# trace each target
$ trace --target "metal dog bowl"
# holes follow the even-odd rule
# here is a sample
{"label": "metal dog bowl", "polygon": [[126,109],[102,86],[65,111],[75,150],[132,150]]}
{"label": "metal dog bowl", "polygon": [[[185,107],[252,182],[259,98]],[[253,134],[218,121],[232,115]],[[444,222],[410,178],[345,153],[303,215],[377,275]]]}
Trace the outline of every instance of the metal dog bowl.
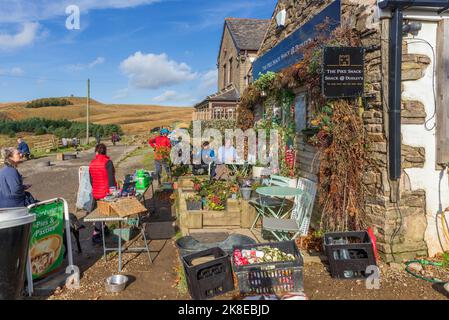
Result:
{"label": "metal dog bowl", "polygon": [[105,282],[105,287],[107,292],[112,293],[117,293],[123,291],[126,287],[126,285],[128,281],[128,277],[123,275],[114,275],[109,277],[108,277]]}

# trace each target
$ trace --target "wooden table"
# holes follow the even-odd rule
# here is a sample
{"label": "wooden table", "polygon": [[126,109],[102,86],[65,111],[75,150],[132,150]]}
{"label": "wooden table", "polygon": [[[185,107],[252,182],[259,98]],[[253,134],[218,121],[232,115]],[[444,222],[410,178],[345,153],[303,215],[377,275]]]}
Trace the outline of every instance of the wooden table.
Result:
{"label": "wooden table", "polygon": [[[121,217],[117,214],[113,213],[108,216],[101,214],[98,209],[96,209],[90,213],[84,219],[85,222],[101,222],[102,228],[103,249],[105,261],[107,261],[107,252],[109,251],[118,252],[118,272],[120,273],[122,269],[122,253],[127,252],[147,252],[150,263],[152,263],[152,260],[145,232],[145,224],[142,223],[142,216],[148,214],[148,212],[127,217]],[[122,248],[122,222],[127,222],[131,220],[137,219],[137,226],[140,230],[141,235],[143,238],[145,243],[144,247],[138,247],[130,248],[131,244],[126,248]],[[119,232],[118,247],[107,247],[105,240],[104,226],[106,222],[118,222],[119,226]],[[141,193],[141,199],[144,199],[143,195],[146,191]]]}

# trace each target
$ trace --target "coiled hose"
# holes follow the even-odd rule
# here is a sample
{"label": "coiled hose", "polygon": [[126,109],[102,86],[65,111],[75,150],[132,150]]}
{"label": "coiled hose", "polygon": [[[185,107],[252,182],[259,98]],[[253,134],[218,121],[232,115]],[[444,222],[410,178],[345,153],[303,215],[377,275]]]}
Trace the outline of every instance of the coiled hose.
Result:
{"label": "coiled hose", "polygon": [[424,280],[431,283],[441,283],[443,284],[447,282],[434,278],[430,278],[424,277],[410,270],[410,264],[417,263],[418,263],[424,266],[429,265],[435,266],[438,267],[443,267],[443,263],[430,261],[423,259],[419,259],[421,260],[411,260],[406,262],[406,269],[405,267],[406,272],[419,279]]}

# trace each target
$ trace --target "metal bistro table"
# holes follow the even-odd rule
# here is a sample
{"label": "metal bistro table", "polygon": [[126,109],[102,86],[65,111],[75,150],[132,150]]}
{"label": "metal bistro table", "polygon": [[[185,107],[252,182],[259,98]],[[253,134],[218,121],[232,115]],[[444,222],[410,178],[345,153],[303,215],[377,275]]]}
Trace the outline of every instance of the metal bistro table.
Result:
{"label": "metal bistro table", "polygon": [[[86,222],[101,222],[102,228],[102,235],[104,255],[105,261],[107,261],[107,252],[109,251],[118,252],[118,272],[120,273],[122,269],[122,253],[127,252],[147,252],[150,263],[152,263],[152,260],[145,232],[145,226],[142,222],[142,213],[135,216],[125,217],[121,217],[117,215],[113,215],[107,216],[101,214],[98,209],[96,209],[85,217],[84,220]],[[137,226],[140,230],[141,236],[143,237],[145,245],[144,247],[137,247],[131,248],[129,247],[133,242],[126,248],[122,248],[122,222],[128,222],[137,220]],[[106,222],[118,222],[119,233],[118,238],[118,247],[107,247],[105,239],[104,226]],[[144,199],[144,195],[147,190],[138,193],[136,197],[140,200]]]}
{"label": "metal bistro table", "polygon": [[[258,212],[251,228],[253,229],[257,221],[261,216],[265,216],[265,212],[269,212],[273,217],[278,218],[283,218],[289,214],[293,209],[293,207],[285,212],[282,213],[286,203],[286,199],[292,197],[296,197],[302,194],[303,191],[300,189],[291,187],[271,186],[265,187],[260,187],[256,189],[256,192],[259,196],[259,201],[255,204],[257,204],[256,208]],[[262,199],[264,197],[282,199],[282,201],[275,201],[271,202],[266,199]]]}

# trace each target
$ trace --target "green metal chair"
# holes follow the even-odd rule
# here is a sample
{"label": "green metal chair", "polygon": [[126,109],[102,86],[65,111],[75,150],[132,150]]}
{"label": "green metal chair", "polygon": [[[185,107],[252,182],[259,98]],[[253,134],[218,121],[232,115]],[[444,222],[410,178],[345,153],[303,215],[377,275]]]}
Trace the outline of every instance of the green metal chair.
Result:
{"label": "green metal chair", "polygon": [[[249,203],[255,207],[257,214],[255,219],[250,229],[253,230],[258,220],[262,217],[266,217],[265,210],[267,207],[274,208],[281,206],[283,201],[282,199],[272,198],[274,197],[259,196],[258,198],[250,200]],[[269,182],[269,186],[273,186],[290,187],[295,184],[296,179],[294,179],[277,175],[272,175]],[[288,200],[292,200],[294,198],[285,198]]]}
{"label": "green metal chair", "polygon": [[[307,235],[310,224],[311,217],[317,189],[316,185],[313,181],[303,178],[299,178],[298,181],[297,188],[303,189],[303,193],[295,198],[295,202],[291,217],[290,219],[266,217],[263,218],[263,229],[271,232],[275,236],[278,241],[292,240],[299,236],[303,236]],[[293,234],[293,236],[289,235]]]}

